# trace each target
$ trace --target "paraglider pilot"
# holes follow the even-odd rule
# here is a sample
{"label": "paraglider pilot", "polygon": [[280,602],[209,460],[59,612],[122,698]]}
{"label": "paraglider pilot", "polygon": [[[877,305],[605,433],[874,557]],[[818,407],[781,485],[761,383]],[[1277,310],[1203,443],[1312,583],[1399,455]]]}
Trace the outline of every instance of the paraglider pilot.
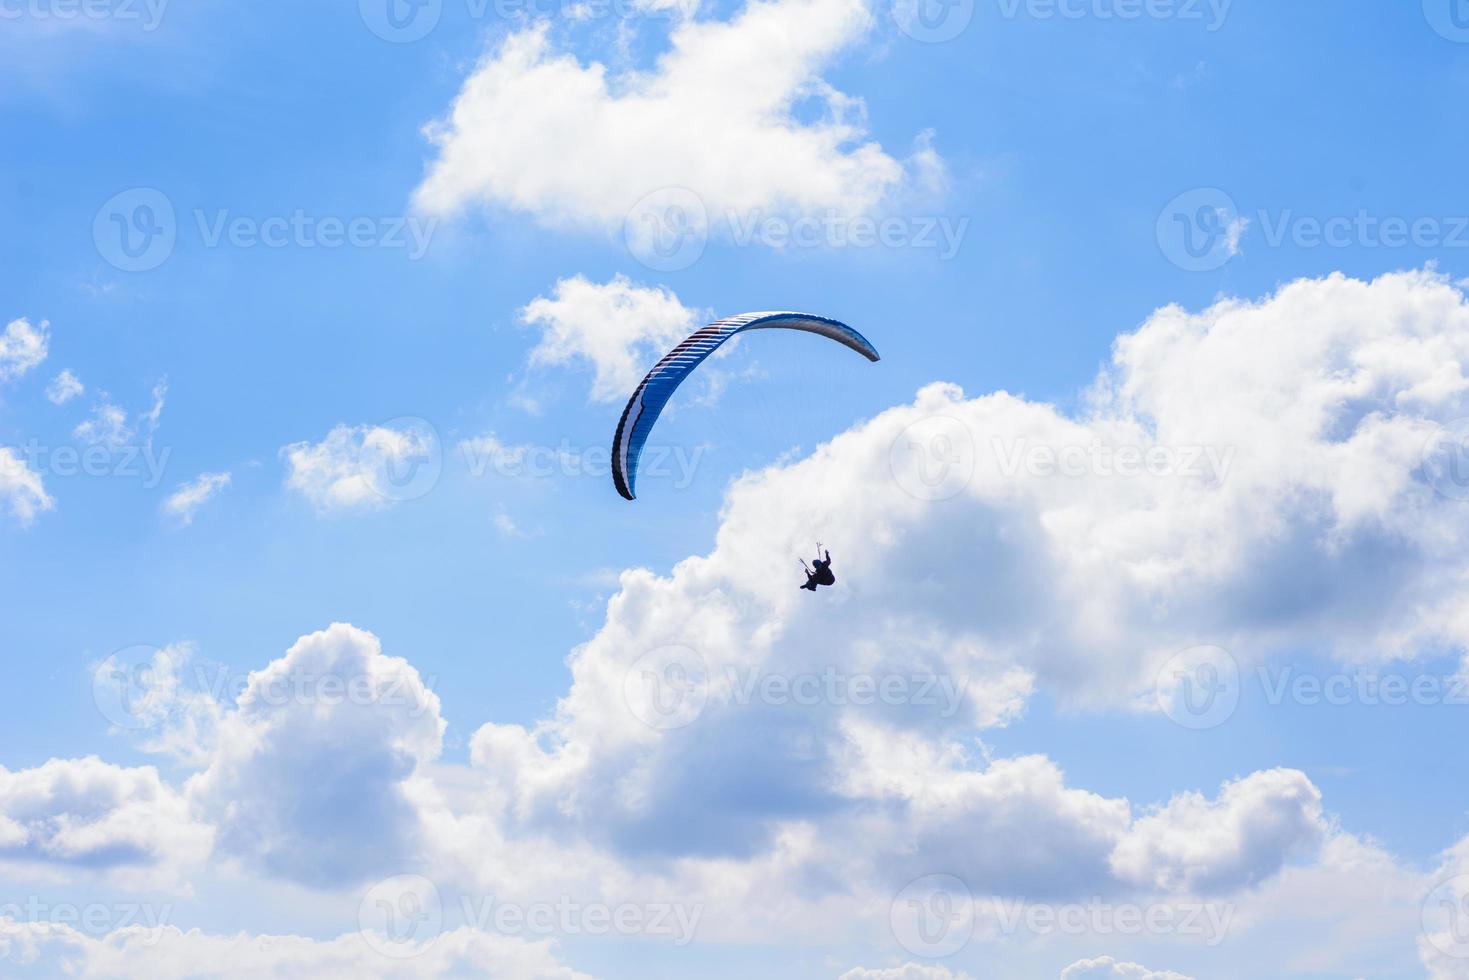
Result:
{"label": "paraglider pilot", "polygon": [[[831,564],[831,557],[829,551],[824,549],[818,541],[817,547],[819,556],[813,559],[814,570],[806,564],[803,558],[801,562],[807,576],[807,582],[799,588],[815,592],[819,585],[832,586],[835,582],[835,577],[830,568]],[[819,555],[825,554],[824,561]]]}

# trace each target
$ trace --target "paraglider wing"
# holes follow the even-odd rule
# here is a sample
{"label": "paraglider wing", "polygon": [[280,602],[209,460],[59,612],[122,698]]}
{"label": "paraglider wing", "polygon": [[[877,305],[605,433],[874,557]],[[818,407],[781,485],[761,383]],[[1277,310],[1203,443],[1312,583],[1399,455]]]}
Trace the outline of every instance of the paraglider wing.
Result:
{"label": "paraglider wing", "polygon": [[680,383],[705,359],[735,334],[754,329],[795,329],[819,334],[851,348],[873,362],[880,360],[878,352],[860,333],[843,323],[823,317],[793,312],[755,312],[721,319],[698,330],[679,344],[656,364],[636,388],[623,412],[615,434],[612,450],[612,474],[617,491],[627,500],[634,499],[638,462],[644,445],[660,413]]}

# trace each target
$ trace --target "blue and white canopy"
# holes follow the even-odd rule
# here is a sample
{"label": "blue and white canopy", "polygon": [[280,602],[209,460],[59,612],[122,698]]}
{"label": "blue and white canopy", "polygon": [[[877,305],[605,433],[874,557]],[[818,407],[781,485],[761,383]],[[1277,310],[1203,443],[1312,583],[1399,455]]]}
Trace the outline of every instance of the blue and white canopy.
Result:
{"label": "blue and white canopy", "polygon": [[700,329],[679,344],[659,361],[639,384],[626,406],[617,427],[612,450],[612,474],[617,491],[628,500],[634,499],[638,462],[646,440],[662,410],[678,386],[705,359],[734,335],[748,330],[777,328],[799,330],[819,334],[851,348],[875,363],[880,359],[878,352],[860,333],[839,321],[814,315],[792,312],[752,312],[721,319]]}

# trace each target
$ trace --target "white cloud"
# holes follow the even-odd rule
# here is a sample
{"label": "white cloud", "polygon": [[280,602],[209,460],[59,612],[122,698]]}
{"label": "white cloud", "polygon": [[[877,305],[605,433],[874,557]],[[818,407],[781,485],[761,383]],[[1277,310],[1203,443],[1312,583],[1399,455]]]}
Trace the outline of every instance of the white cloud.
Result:
{"label": "white cloud", "polygon": [[[730,20],[678,21],[654,70],[613,75],[599,63],[584,64],[556,49],[545,26],[512,33],[481,61],[463,87],[446,119],[428,130],[440,153],[415,197],[419,206],[438,214],[452,213],[475,201],[534,213],[547,221],[617,226],[644,195],[666,188],[687,188],[714,212],[808,212],[833,209],[843,214],[868,213],[907,182],[905,167],[867,137],[862,102],[832,88],[819,75],[838,53],[856,43],[872,26],[872,14],[860,0],[754,0]],[[797,116],[796,106],[804,100],[820,109]]]}
{"label": "white cloud", "polygon": [[432,467],[439,448],[431,435],[423,428],[364,425],[352,426],[336,425],[321,443],[299,442],[283,447],[281,456],[287,468],[285,487],[300,493],[321,511],[382,508],[403,497],[399,490],[405,476],[410,483],[420,476],[425,461]]}
{"label": "white cloud", "polygon": [[473,976],[495,980],[592,980],[558,962],[550,942],[533,942],[463,927],[428,938],[411,949],[398,949],[396,959],[377,951],[361,933],[348,933],[326,941],[295,935],[210,934],[194,928],[186,931],[172,925],[124,927],[97,937],[62,924],[0,918],[0,962],[7,963],[9,976],[104,978],[147,976],[156,980],[191,980],[205,976],[219,980],[257,980],[266,976],[278,980],[348,980],[352,978],[425,978],[431,980]]}
{"label": "white cloud", "polygon": [[54,501],[45,491],[43,478],[29,466],[28,462],[8,447],[0,447],[0,500],[7,504],[12,515],[22,524],[29,524],[39,512],[53,509]]}
{"label": "white cloud", "polygon": [[1109,955],[1096,958],[1079,961],[1065,968],[1060,975],[1060,980],[1192,980],[1192,978],[1170,971],[1154,971],[1135,963],[1118,961]]}
{"label": "white cloud", "polygon": [[[1159,663],[1185,643],[1221,642],[1245,664],[1285,647],[1374,659],[1464,641],[1465,503],[1423,463],[1425,444],[1466,409],[1469,301],[1441,277],[1411,272],[1364,283],[1340,277],[1295,283],[1259,303],[1227,302],[1195,315],[1167,308],[1122,340],[1084,410],[1072,415],[1003,393],[974,398],[941,384],[833,439],[806,458],[745,476],[729,489],[714,547],[663,574],[624,571],[600,629],[568,658],[573,683],[554,711],[534,725],[486,724],[472,736],[470,768],[438,762],[444,726],[424,679],[366,633],[342,624],[306,637],[252,678],[186,797],[217,830],[218,854],[252,873],[328,888],[426,866],[492,895],[670,896],[711,905],[700,939],[777,935],[781,927],[883,946],[893,894],[917,874],[956,873],[980,892],[1043,901],[1221,892],[1240,907],[1217,954],[1232,974],[1403,975],[1430,882],[1372,844],[1333,830],[1317,789],[1302,772],[1274,769],[1146,806],[1079,788],[1044,755],[995,756],[975,736],[1019,718],[1036,689],[1069,704],[1124,710],[1148,693]],[[1122,476],[1115,456],[1065,476],[1035,471],[1025,448],[1099,447],[1175,451],[1192,446],[1232,448],[1227,469]],[[776,699],[759,681],[774,677],[790,691],[828,674],[948,682],[900,697],[857,700],[821,685],[813,702]],[[1185,947],[1138,939],[1066,968],[1133,980],[1141,961],[1201,972]],[[798,591],[792,563],[816,535],[833,548],[839,586],[814,596]],[[348,697],[354,676],[403,693],[396,702]],[[294,696],[298,679],[332,680],[341,700]],[[1431,944],[1422,954],[1444,978],[1455,968]],[[1045,972],[1098,948],[1067,949]],[[513,458],[515,450],[492,439],[479,448]]]}
{"label": "white cloud", "polygon": [[69,369],[63,369],[46,388],[46,396],[54,405],[61,405],[84,393],[85,387],[77,376]]}
{"label": "white cloud", "polygon": [[1146,888],[1193,893],[1229,891],[1274,875],[1291,855],[1313,850],[1326,837],[1327,827],[1321,811],[1320,793],[1303,772],[1278,769],[1257,773],[1225,785],[1216,801],[1210,802],[1199,793],[1182,793],[1138,821],[1111,855],[1112,868],[1122,877]]}
{"label": "white cloud", "polygon": [[[197,767],[205,765],[213,755],[218,727],[227,707],[209,690],[200,689],[200,685],[189,685],[185,670],[195,659],[195,650],[191,644],[179,643],[152,650],[146,661],[128,656],[131,650],[108,655],[91,669],[94,696],[113,725],[112,732],[138,735],[141,750],[169,756],[180,762]],[[203,680],[203,673],[195,670],[194,680]]]}
{"label": "white cloud", "polygon": [[184,525],[190,524],[198,509],[229,485],[231,481],[231,474],[227,472],[202,474],[194,480],[181,485],[164,501],[163,511]]}
{"label": "white cloud", "polygon": [[668,288],[639,286],[620,274],[604,284],[595,284],[580,275],[558,281],[551,297],[538,297],[519,311],[524,322],[541,330],[540,340],[529,356],[532,364],[586,363],[595,371],[589,396],[596,401],[613,402],[625,399],[646,372],[666,350],[696,329],[699,312],[684,306]]}
{"label": "white cloud", "polygon": [[[1309,855],[1324,830],[1315,788],[1298,772],[1263,773],[1226,786],[1215,803],[1187,793],[1135,822],[1128,803],[1069,787],[1055,765],[1040,756],[980,761],[964,745],[976,727],[1001,725],[1021,711],[1033,685],[1069,704],[1121,708],[1152,697],[1157,670],[1181,646],[1220,642],[1246,663],[1280,649],[1313,647],[1345,657],[1386,657],[1469,638],[1461,616],[1469,570],[1464,503],[1436,491],[1421,471],[1424,446],[1440,425],[1464,414],[1469,386],[1456,367],[1469,359],[1469,304],[1453,285],[1431,273],[1404,273],[1365,283],[1340,276],[1291,284],[1261,303],[1224,302],[1196,316],[1168,307],[1123,339],[1080,416],[1002,393],[971,399],[952,386],[937,384],[792,463],[748,475],[730,487],[713,551],[678,563],[668,576],[626,571],[600,631],[571,655],[572,687],[551,716],[532,729],[488,724],[472,740],[473,763],[505,793],[513,833],[579,834],[614,852],[750,859],[799,822],[819,819],[830,841],[903,841],[890,861],[855,871],[886,882],[935,862],[1014,894],[1097,894],[1138,888],[1234,890],[1277,874],[1293,854]],[[796,707],[748,697],[747,679],[820,677],[830,669],[882,677],[947,679],[959,694],[952,702],[855,704],[826,696]],[[1159,450],[1174,469],[1123,476],[1114,457],[1068,476],[1025,465],[1027,448]],[[815,536],[835,553],[838,588],[811,598],[790,569]],[[682,728],[645,723],[657,692],[697,708]],[[1189,448],[1229,450],[1219,470],[1177,463]],[[758,777],[763,792],[734,815],[724,803]],[[669,664],[645,659],[673,647],[682,684],[662,688]]]}
{"label": "white cloud", "polygon": [[77,425],[73,431],[74,437],[90,445],[99,445],[116,448],[126,445],[135,436],[135,429],[129,424],[127,412],[115,404],[104,393],[102,401],[93,407],[92,417]]}
{"label": "white cloud", "polygon": [[141,421],[146,425],[146,430],[151,442],[151,436],[157,429],[160,423],[168,388],[167,380],[163,379],[157,382],[152,389],[150,407],[141,417]]}
{"label": "white cloud", "polygon": [[188,795],[219,827],[219,851],[269,875],[322,886],[347,884],[399,870],[418,851],[419,821],[408,783],[419,768],[433,761],[441,751],[443,727],[437,697],[404,659],[384,655],[375,636],[347,625],[338,624],[301,638],[279,659],[252,675],[234,710],[220,721],[216,750],[207,770],[189,779]]}
{"label": "white cloud", "polygon": [[212,831],[195,820],[182,796],[162,780],[153,767],[120,768],[91,757],[77,760],[52,760],[37,768],[13,771],[0,767],[0,864],[58,866],[109,873],[138,882],[152,881],[173,866],[201,861],[210,849]]}
{"label": "white cloud", "polygon": [[928,965],[909,962],[898,967],[882,968],[854,968],[840,975],[839,980],[969,980],[969,975],[963,972],[955,973],[941,965]]}
{"label": "white cloud", "polygon": [[520,526],[514,519],[504,512],[496,513],[492,520],[493,526],[503,537],[521,539],[531,536],[529,532]]}
{"label": "white cloud", "polygon": [[49,338],[49,323],[45,321],[34,327],[27,318],[20,318],[9,323],[0,337],[0,382],[12,381],[24,375],[44,361],[47,355]]}

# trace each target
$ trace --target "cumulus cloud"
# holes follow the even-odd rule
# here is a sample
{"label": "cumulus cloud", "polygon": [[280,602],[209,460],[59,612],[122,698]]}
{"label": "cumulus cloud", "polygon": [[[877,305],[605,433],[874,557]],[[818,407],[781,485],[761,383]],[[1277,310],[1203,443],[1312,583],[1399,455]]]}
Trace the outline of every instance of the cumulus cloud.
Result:
{"label": "cumulus cloud", "polygon": [[[1310,854],[1325,832],[1316,789],[1297,771],[1266,772],[1227,785],[1213,803],[1188,793],[1135,819],[1129,804],[1073,788],[1046,758],[981,759],[965,745],[976,729],[1008,723],[1039,687],[1074,705],[1123,708],[1152,697],[1158,668],[1180,647],[1205,640],[1225,644],[1244,661],[1302,645],[1347,657],[1391,657],[1433,642],[1463,643],[1465,505],[1424,469],[1425,445],[1465,408],[1469,304],[1455,286],[1433,273],[1401,273],[1366,283],[1340,276],[1291,284],[1262,302],[1225,301],[1198,314],[1165,308],[1120,341],[1081,414],[1001,393],[972,398],[942,383],[837,437],[804,459],[747,475],[729,489],[713,551],[678,563],[668,576],[626,571],[600,631],[571,655],[572,687],[553,715],[532,728],[488,724],[471,741],[473,764],[503,790],[516,832],[579,833],[618,853],[750,858],[801,821],[820,821],[834,841],[894,842],[893,858],[860,871],[885,882],[935,862],[1013,893],[1078,895],[1133,889],[1237,889],[1277,874],[1293,854]],[[815,535],[832,547],[843,588],[812,598],[798,591],[786,565]],[[856,703],[849,686],[826,694],[827,673],[897,679],[895,694]],[[808,704],[789,693],[807,678],[818,692]]]}
{"label": "cumulus cloud", "polygon": [[212,831],[193,817],[183,796],[165,783],[153,767],[121,768],[90,757],[76,760],[52,760],[37,768],[13,771],[0,767],[0,862],[13,865],[56,866],[115,873],[131,880],[149,881],[176,865],[193,863],[203,858],[210,849]]}
{"label": "cumulus cloud", "polygon": [[234,709],[219,722],[217,746],[208,768],[188,781],[188,797],[219,827],[219,852],[274,877],[326,886],[349,884],[399,869],[416,854],[420,827],[409,784],[416,772],[439,756],[444,728],[437,697],[407,661],[384,654],[376,637],[346,624],[338,624],[301,638],[280,658],[251,675]]}
{"label": "cumulus cloud", "polygon": [[123,927],[96,937],[64,924],[0,918],[0,963],[6,964],[8,976],[107,978],[142,975],[159,980],[189,980],[205,976],[222,980],[254,980],[265,976],[281,980],[346,980],[350,978],[427,978],[480,977],[492,980],[591,980],[588,976],[559,963],[550,942],[533,942],[463,927],[427,939],[411,948],[394,949],[395,959],[374,948],[363,934],[350,933],[325,941],[294,935],[211,934],[195,929],[185,931],[171,925]]}
{"label": "cumulus cloud", "polygon": [[24,375],[44,361],[47,355],[49,340],[49,323],[45,321],[34,327],[26,317],[10,321],[0,338],[0,382],[12,381]]}
{"label": "cumulus cloud", "polygon": [[1113,851],[1111,865],[1122,878],[1159,890],[1204,893],[1232,890],[1274,874],[1291,855],[1311,850],[1324,839],[1327,829],[1321,810],[1320,793],[1303,772],[1280,769],[1257,773],[1226,784],[1215,802],[1193,792],[1179,795],[1139,820]]}
{"label": "cumulus cloud", "polygon": [[882,968],[854,968],[840,975],[839,980],[969,980],[969,975],[963,972],[955,973],[942,965],[927,965],[909,962],[898,967]]}
{"label": "cumulus cloud", "polygon": [[12,515],[23,525],[31,523],[38,512],[54,509],[54,500],[47,494],[41,475],[31,468],[28,462],[8,447],[0,447],[0,501],[7,505]]}
{"label": "cumulus cloud", "polygon": [[[195,661],[195,649],[190,643],[179,643],[156,649],[139,647],[113,653],[92,668],[92,687],[95,700],[104,715],[112,722],[111,733],[133,735],[142,751],[169,756],[182,763],[198,767],[206,764],[213,755],[218,727],[228,705],[197,683],[192,685],[186,671]],[[193,679],[202,680],[202,672],[195,670]]]}
{"label": "cumulus cloud", "polygon": [[186,526],[191,523],[198,509],[228,486],[231,481],[231,474],[227,472],[202,474],[194,480],[181,485],[167,498],[162,506],[165,513],[171,516],[181,524]]}
{"label": "cumulus cloud", "polygon": [[382,508],[405,496],[402,490],[434,466],[439,446],[430,432],[418,426],[399,427],[370,425],[348,426],[336,425],[320,443],[300,442],[286,446],[279,452],[287,468],[285,487],[301,494],[322,512]]}
{"label": "cumulus cloud", "polygon": [[1172,971],[1154,971],[1136,963],[1118,961],[1109,955],[1096,958],[1079,961],[1065,968],[1060,975],[1060,980],[1193,980],[1191,978]]}
{"label": "cumulus cloud", "polygon": [[550,297],[538,297],[519,311],[524,322],[540,330],[540,340],[530,354],[531,364],[586,364],[594,371],[590,395],[594,401],[610,402],[624,399],[660,355],[697,326],[698,312],[683,305],[668,288],[639,286],[620,274],[604,284],[596,284],[579,275],[558,281]]}
{"label": "cumulus cloud", "polygon": [[46,390],[46,396],[54,405],[61,405],[84,393],[85,387],[77,376],[69,369],[64,369],[51,381]]}
{"label": "cumulus cloud", "polygon": [[101,401],[94,406],[91,417],[78,424],[73,431],[74,437],[87,444],[104,446],[115,449],[125,445],[135,436],[135,428],[129,423],[127,411],[115,404],[104,394]]}
{"label": "cumulus cloud", "polygon": [[[618,225],[641,198],[659,189],[687,188],[712,210],[866,213],[903,186],[910,176],[901,163],[868,138],[862,103],[822,81],[822,69],[871,29],[872,15],[861,0],[756,0],[729,20],[681,20],[671,31],[668,48],[652,71],[617,74],[558,50],[544,25],[511,34],[483,58],[463,87],[446,119],[427,130],[439,152],[416,196],[417,205],[433,213],[451,213],[474,201],[529,212],[551,223]],[[929,169],[936,159],[926,152],[918,156]],[[799,103],[817,110],[797,113]]]}

